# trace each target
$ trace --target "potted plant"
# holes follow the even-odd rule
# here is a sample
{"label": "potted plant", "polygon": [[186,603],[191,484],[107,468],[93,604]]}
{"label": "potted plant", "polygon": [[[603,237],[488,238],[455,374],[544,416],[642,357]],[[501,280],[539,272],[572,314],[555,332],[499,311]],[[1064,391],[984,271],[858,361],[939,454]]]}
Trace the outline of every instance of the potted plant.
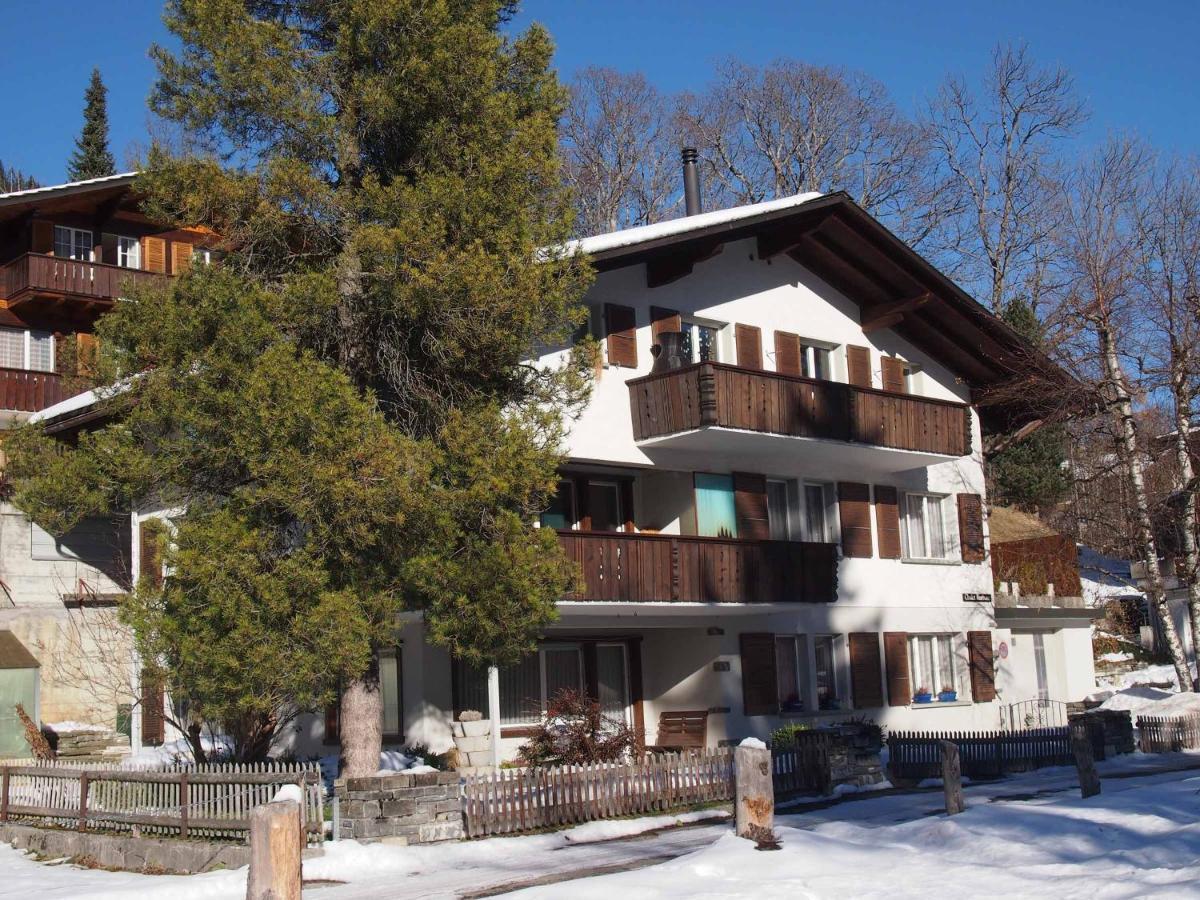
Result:
{"label": "potted plant", "polygon": [[957,692],[951,687],[943,686],[937,696],[939,702],[955,702],[957,699]]}
{"label": "potted plant", "polygon": [[920,686],[914,691],[913,700],[916,703],[930,703],[932,700],[932,694],[930,690],[927,686]]}

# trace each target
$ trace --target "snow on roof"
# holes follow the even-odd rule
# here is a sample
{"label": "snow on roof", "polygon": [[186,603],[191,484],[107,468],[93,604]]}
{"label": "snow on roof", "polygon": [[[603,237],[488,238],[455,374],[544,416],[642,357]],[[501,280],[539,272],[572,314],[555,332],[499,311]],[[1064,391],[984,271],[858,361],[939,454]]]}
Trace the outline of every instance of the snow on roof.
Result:
{"label": "snow on roof", "polygon": [[102,400],[107,400],[131,390],[135,376],[121,380],[113,384],[89,390],[68,398],[32,414],[28,419],[29,423],[48,422],[65,415],[90,408]]}
{"label": "snow on roof", "polygon": [[646,225],[614,231],[570,241],[566,246],[567,254],[582,253],[591,254],[635,245],[663,238],[684,234],[688,232],[733,223],[765,214],[796,208],[823,196],[820,192],[809,192],[763,202],[707,212]]}
{"label": "snow on roof", "polygon": [[50,186],[41,187],[6,193],[0,193],[0,201],[19,200],[27,199],[36,195],[45,195],[57,193],[68,193],[83,190],[91,187],[109,184],[115,185],[130,182],[137,176],[138,172],[127,172],[107,176]]}

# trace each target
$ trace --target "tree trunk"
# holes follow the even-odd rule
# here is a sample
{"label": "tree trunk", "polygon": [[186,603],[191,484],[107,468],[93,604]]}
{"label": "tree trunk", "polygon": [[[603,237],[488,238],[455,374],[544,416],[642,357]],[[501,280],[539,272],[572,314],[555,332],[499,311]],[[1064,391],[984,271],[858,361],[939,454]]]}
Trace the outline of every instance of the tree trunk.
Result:
{"label": "tree trunk", "polygon": [[203,764],[207,762],[207,754],[203,746],[202,737],[202,724],[196,720],[188,723],[186,730],[187,739],[191,747],[195,763],[198,764]]}
{"label": "tree trunk", "polygon": [[380,769],[380,754],[382,747],[382,699],[377,658],[372,654],[372,660],[366,672],[358,678],[349,681],[342,691],[340,719],[341,748],[343,764],[342,775],[349,777],[364,777],[373,775]]}
{"label": "tree trunk", "polygon": [[1177,467],[1175,490],[1181,493],[1184,499],[1180,511],[1182,549],[1185,561],[1185,580],[1188,592],[1188,605],[1193,655],[1200,653],[1200,549],[1197,545],[1197,530],[1200,526],[1200,508],[1194,484],[1194,471],[1188,440],[1190,433],[1190,405],[1188,401],[1186,375],[1177,351],[1172,352],[1172,392],[1174,404],[1175,434],[1175,448]]}
{"label": "tree trunk", "polygon": [[1118,435],[1120,456],[1129,478],[1134,504],[1134,524],[1146,571],[1149,598],[1159,616],[1162,632],[1182,691],[1191,691],[1193,686],[1181,643],[1170,614],[1159,565],[1157,549],[1151,520],[1142,459],[1137,437],[1132,401],[1119,360],[1115,338],[1108,323],[1102,320],[1097,326],[1105,376]]}

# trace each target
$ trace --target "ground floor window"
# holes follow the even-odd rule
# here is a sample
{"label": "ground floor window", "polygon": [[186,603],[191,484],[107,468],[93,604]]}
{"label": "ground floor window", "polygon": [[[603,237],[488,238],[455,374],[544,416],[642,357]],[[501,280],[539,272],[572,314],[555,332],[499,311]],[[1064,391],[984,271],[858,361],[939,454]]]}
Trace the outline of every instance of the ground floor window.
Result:
{"label": "ground floor window", "polygon": [[837,710],[842,707],[839,695],[835,652],[837,637],[833,635],[818,635],[813,637],[813,649],[815,668],[815,683],[818,709],[823,710]]}
{"label": "ground floor window", "polygon": [[788,715],[841,710],[840,635],[751,633],[742,635],[741,645],[743,690],[748,715],[778,714]]}
{"label": "ground floor window", "polygon": [[910,675],[914,698],[918,702],[927,702],[941,695],[954,694],[958,691],[953,652],[953,636],[948,634],[927,634],[923,635],[909,635],[909,653]]}
{"label": "ground floor window", "polygon": [[805,708],[804,696],[806,692],[802,690],[802,683],[807,680],[800,675],[802,670],[801,639],[797,635],[780,635],[775,638],[776,648],[776,666],[778,699],[780,712],[785,713],[803,712]]}

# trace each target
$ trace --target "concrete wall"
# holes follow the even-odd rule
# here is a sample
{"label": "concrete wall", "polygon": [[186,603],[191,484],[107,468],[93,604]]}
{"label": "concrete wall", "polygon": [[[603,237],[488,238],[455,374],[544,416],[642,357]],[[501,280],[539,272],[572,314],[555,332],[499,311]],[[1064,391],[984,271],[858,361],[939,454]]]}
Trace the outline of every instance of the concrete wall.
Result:
{"label": "concrete wall", "polygon": [[249,847],[245,845],[194,840],[174,840],[79,832],[62,829],[51,829],[9,823],[0,825],[0,842],[7,843],[18,849],[31,851],[43,857],[59,859],[66,857],[113,869],[148,872],[154,874],[191,874],[221,869],[239,868],[249,864]]}

